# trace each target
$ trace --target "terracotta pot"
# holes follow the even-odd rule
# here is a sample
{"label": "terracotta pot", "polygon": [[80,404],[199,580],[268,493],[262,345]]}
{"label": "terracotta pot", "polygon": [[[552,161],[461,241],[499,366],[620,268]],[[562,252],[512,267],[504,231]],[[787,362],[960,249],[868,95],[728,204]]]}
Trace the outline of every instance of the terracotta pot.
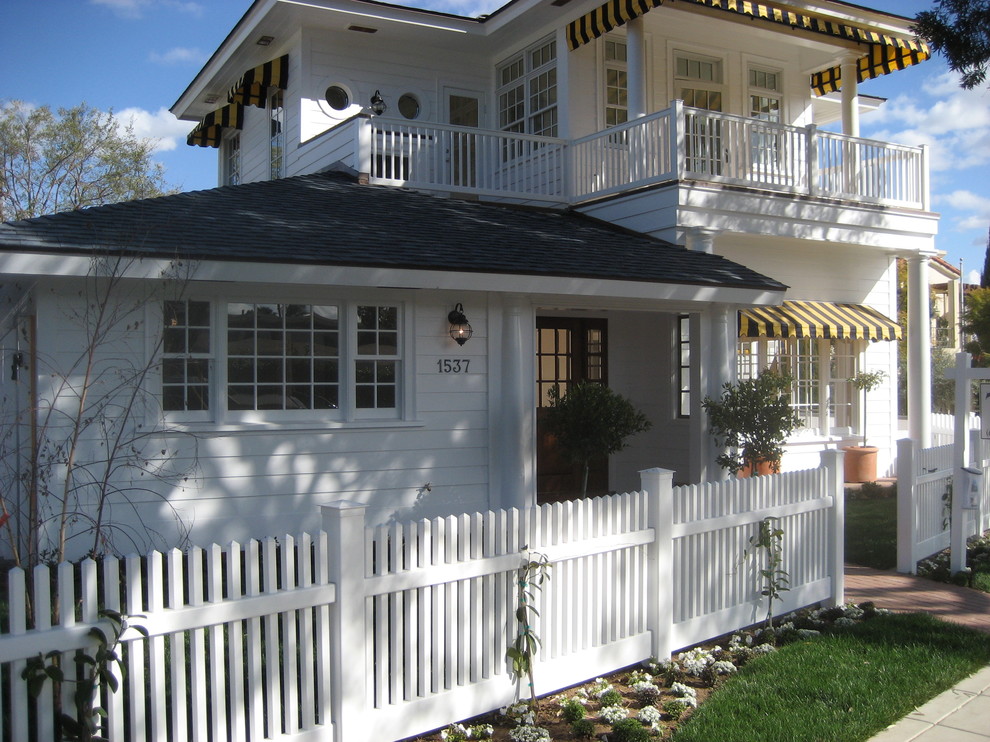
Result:
{"label": "terracotta pot", "polygon": [[[775,461],[761,460],[757,462],[756,471],[756,475],[761,476],[779,473],[780,467],[780,461]],[[748,478],[753,476],[752,463],[748,463],[736,473],[737,478]]]}
{"label": "terracotta pot", "polygon": [[849,483],[857,483],[874,482],[877,478],[877,458],[878,448],[870,446],[850,446],[843,449],[845,453],[844,460],[844,482]]}

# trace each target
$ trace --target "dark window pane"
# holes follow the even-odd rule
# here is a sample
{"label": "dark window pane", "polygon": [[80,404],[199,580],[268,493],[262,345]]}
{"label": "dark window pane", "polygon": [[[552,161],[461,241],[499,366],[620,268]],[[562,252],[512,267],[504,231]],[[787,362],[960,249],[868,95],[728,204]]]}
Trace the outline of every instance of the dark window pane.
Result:
{"label": "dark window pane", "polygon": [[356,407],[360,409],[365,409],[374,408],[375,404],[375,388],[372,386],[358,386],[356,389]]}
{"label": "dark window pane", "polygon": [[289,386],[287,390],[286,409],[311,409],[311,388],[308,386]]}
{"label": "dark window pane", "polygon": [[190,386],[188,390],[187,409],[198,411],[209,409],[209,389],[205,386]]}
{"label": "dark window pane", "polygon": [[259,331],[257,338],[257,354],[260,356],[283,356],[284,338],[283,334],[279,332]]}
{"label": "dark window pane", "polygon": [[282,359],[267,359],[257,361],[257,379],[259,383],[279,383],[283,381],[283,363]]}
{"label": "dark window pane", "polygon": [[376,329],[376,307],[372,306],[360,306],[357,308],[358,318],[358,329]]}
{"label": "dark window pane", "polygon": [[199,327],[208,327],[210,324],[210,306],[209,302],[203,301],[190,301],[188,304],[188,325]]}
{"label": "dark window pane", "polygon": [[314,380],[320,382],[334,382],[338,381],[338,363],[335,359],[331,361],[314,361],[313,366]]}
{"label": "dark window pane", "polygon": [[164,383],[183,383],[185,380],[185,363],[184,359],[168,358],[163,360],[162,367],[162,379]]}
{"label": "dark window pane", "polygon": [[378,388],[377,408],[381,408],[386,409],[395,407],[395,388],[392,386],[382,386]]}
{"label": "dark window pane", "polygon": [[162,402],[164,411],[180,411],[184,410],[184,389],[181,387],[164,387],[162,391]]}
{"label": "dark window pane", "polygon": [[228,304],[228,309],[227,326],[237,328],[250,328],[254,326],[254,316],[253,305],[247,304],[235,304]]}
{"label": "dark window pane", "polygon": [[338,356],[338,332],[316,332],[314,335],[314,355],[321,356]]}
{"label": "dark window pane", "polygon": [[179,327],[177,328],[167,328],[164,330],[163,345],[163,349],[165,353],[173,353],[177,354],[186,352],[186,341],[185,328]]}
{"label": "dark window pane", "polygon": [[379,307],[378,314],[378,328],[384,330],[397,330],[397,307]]}
{"label": "dark window pane", "polygon": [[228,409],[233,410],[247,410],[254,409],[254,390],[252,386],[241,386],[230,384],[228,387]]}
{"label": "dark window pane", "polygon": [[292,359],[286,361],[286,381],[296,383],[309,383],[311,380],[311,361],[308,359]]}
{"label": "dark window pane", "polygon": [[286,335],[286,356],[309,356],[312,352],[311,333],[307,332],[288,332]]}
{"label": "dark window pane", "polygon": [[164,327],[172,327],[186,324],[185,317],[186,313],[185,302],[181,301],[165,301],[163,308]]}
{"label": "dark window pane", "polygon": [[362,355],[373,355],[377,354],[377,334],[374,332],[358,332],[357,339],[358,347],[357,352]]}
{"label": "dark window pane", "polygon": [[227,343],[229,355],[254,355],[255,351],[255,335],[253,331],[247,330],[233,330],[228,332],[228,339]]}
{"label": "dark window pane", "polygon": [[254,381],[254,365],[251,360],[237,359],[228,359],[228,382],[233,383],[250,383]]}
{"label": "dark window pane", "polygon": [[205,359],[189,359],[186,364],[186,371],[189,382],[205,382],[209,380],[209,368],[210,362]]}
{"label": "dark window pane", "polygon": [[193,353],[200,353],[204,354],[210,352],[210,331],[207,327],[200,329],[192,329],[188,330],[188,352]]}
{"label": "dark window pane", "polygon": [[338,387],[334,385],[318,386],[314,387],[314,401],[313,405],[315,409],[338,409]]}
{"label": "dark window pane", "polygon": [[285,409],[284,403],[283,390],[281,386],[259,386],[257,396],[257,409]]}
{"label": "dark window pane", "polygon": [[373,361],[362,361],[356,363],[355,367],[356,375],[356,381],[359,383],[373,383],[375,380],[375,370]]}
{"label": "dark window pane", "polygon": [[378,353],[381,355],[397,355],[398,351],[398,334],[395,332],[383,332],[379,334],[379,348]]}
{"label": "dark window pane", "polygon": [[396,378],[396,364],[393,362],[379,362],[377,365],[377,379],[379,383],[383,383],[390,384],[395,382]]}

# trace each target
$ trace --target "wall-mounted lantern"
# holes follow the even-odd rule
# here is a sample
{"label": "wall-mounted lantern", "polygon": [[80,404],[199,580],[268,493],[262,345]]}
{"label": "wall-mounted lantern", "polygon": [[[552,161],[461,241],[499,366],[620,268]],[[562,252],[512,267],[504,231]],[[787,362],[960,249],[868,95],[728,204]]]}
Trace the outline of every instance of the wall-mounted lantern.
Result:
{"label": "wall-mounted lantern", "polygon": [[463,307],[461,303],[457,303],[452,311],[449,312],[448,319],[450,326],[449,333],[451,338],[460,345],[462,346],[473,336],[473,330],[466,317],[463,311]]}
{"label": "wall-mounted lantern", "polygon": [[380,116],[387,110],[387,106],[378,89],[376,90],[370,101],[370,108],[373,114]]}

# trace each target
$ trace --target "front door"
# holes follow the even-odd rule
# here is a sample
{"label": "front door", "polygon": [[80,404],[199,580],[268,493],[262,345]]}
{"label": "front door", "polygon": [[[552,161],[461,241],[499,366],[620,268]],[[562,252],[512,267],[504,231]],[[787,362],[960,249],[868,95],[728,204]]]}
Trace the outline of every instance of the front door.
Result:
{"label": "front door", "polygon": [[[607,321],[602,319],[551,317],[538,317],[536,322],[537,356],[537,497],[539,503],[551,502],[580,497],[583,471],[581,465],[570,461],[557,447],[555,439],[545,431],[544,413],[549,404],[549,390],[559,385],[561,395],[565,394],[569,386],[581,381],[593,381],[607,385]],[[608,493],[608,462],[606,456],[591,463],[588,482],[588,497]]]}

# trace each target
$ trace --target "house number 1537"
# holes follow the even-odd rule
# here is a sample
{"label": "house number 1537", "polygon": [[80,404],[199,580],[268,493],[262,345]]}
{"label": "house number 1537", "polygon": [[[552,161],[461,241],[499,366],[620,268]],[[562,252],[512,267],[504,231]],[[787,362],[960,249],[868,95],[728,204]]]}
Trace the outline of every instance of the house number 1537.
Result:
{"label": "house number 1537", "polygon": [[453,374],[468,373],[469,367],[470,359],[437,359],[437,365],[438,373],[449,374]]}

